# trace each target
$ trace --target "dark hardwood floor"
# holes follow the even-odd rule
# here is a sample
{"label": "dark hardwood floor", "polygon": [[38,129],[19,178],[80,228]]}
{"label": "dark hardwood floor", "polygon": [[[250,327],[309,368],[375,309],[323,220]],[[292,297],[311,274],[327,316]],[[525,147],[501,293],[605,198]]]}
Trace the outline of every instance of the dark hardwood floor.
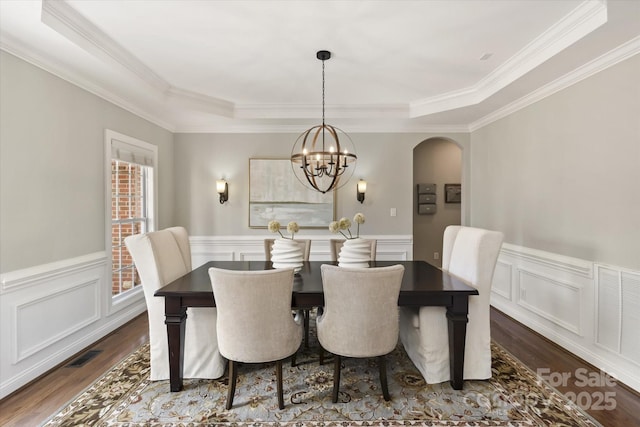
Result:
{"label": "dark hardwood floor", "polygon": [[[564,384],[555,387],[564,393],[572,393],[583,403],[591,402],[587,412],[605,427],[615,427],[640,426],[640,394],[620,384],[604,384],[600,386],[582,386],[580,379],[592,378],[600,371],[500,312],[492,308],[491,318],[493,339],[519,359],[535,372],[539,369],[546,370],[548,377],[571,373],[571,378]],[[64,364],[0,401],[0,426],[12,426],[29,427],[39,425],[111,367],[148,340],[148,326],[146,312],[77,355],[81,356],[88,350],[99,349],[103,351],[80,368],[67,367],[68,362]],[[593,409],[599,405],[603,409]]]}
{"label": "dark hardwood floor", "polygon": [[[492,339],[515,356],[534,372],[540,372],[556,389],[569,396],[605,427],[623,427],[640,426],[640,394],[610,378],[602,378],[600,370],[589,364],[501,312],[491,308],[491,331]],[[563,374],[567,380],[559,380]]]}
{"label": "dark hardwood floor", "polygon": [[[111,367],[149,340],[148,331],[148,319],[146,312],[128,323],[51,371],[0,401],[0,426],[5,427],[13,426],[26,427],[33,427],[39,425],[98,378]],[[67,367],[68,364],[88,351],[97,349],[102,350],[99,354],[80,367]]]}

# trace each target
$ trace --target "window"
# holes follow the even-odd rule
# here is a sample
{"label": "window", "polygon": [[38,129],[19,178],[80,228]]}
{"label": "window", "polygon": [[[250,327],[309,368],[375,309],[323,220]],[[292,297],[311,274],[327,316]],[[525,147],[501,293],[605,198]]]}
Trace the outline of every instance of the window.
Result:
{"label": "window", "polygon": [[142,284],[132,259],[124,243],[124,239],[130,235],[143,233],[154,230],[155,207],[154,202],[154,166],[156,162],[156,147],[144,142],[107,130],[107,148],[110,157],[108,203],[110,210],[107,230],[111,256],[111,295],[115,297]]}

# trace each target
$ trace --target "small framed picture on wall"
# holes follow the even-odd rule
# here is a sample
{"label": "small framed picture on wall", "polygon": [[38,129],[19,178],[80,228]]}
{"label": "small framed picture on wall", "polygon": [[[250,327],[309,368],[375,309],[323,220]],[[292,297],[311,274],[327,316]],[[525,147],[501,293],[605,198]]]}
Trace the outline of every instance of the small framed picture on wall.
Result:
{"label": "small framed picture on wall", "polygon": [[461,184],[445,184],[444,187],[445,199],[445,203],[461,203]]}

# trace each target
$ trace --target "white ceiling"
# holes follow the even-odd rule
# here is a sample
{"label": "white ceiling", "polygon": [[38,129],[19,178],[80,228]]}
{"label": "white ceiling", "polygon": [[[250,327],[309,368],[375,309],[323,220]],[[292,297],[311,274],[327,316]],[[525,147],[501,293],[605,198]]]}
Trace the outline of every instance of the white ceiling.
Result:
{"label": "white ceiling", "polygon": [[78,0],[61,1],[0,0],[0,47],[168,129],[178,132],[300,131],[320,121],[322,62],[316,59],[316,50],[331,50],[332,58],[326,62],[326,121],[349,132],[467,130],[475,128],[640,51],[640,0],[496,0],[354,1]]}

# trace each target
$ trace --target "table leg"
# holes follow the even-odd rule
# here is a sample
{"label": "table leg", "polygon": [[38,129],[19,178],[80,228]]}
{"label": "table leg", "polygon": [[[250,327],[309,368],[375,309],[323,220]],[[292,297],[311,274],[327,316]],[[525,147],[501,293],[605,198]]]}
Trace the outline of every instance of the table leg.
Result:
{"label": "table leg", "polygon": [[449,339],[450,367],[451,384],[453,389],[460,390],[463,388],[464,358],[465,350],[466,328],[468,320],[468,295],[457,295],[453,297],[453,305],[447,308],[448,329]]}
{"label": "table leg", "polygon": [[186,318],[186,307],[182,307],[181,298],[165,297],[165,323],[167,327],[169,358],[170,384],[170,392],[176,392],[181,391],[183,387],[183,380],[184,342]]}

